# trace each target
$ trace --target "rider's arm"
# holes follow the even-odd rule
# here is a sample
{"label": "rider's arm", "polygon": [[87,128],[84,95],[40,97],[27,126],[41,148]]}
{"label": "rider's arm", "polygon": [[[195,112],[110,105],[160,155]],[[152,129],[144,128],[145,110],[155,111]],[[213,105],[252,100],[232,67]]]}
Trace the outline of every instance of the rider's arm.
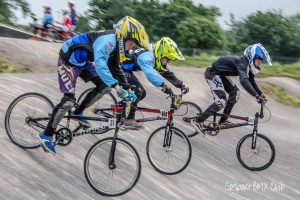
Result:
{"label": "rider's arm", "polygon": [[117,79],[118,83],[125,89],[128,89],[129,87],[129,85],[126,77],[121,67],[120,66],[118,61],[116,60],[109,60],[108,65],[110,71],[111,71],[113,78]]}
{"label": "rider's arm", "polygon": [[146,76],[149,81],[155,86],[158,87],[162,87],[160,86],[164,85],[164,80],[159,76],[154,68],[154,62],[155,64],[154,56],[152,52],[146,51],[138,56],[137,61],[138,66],[139,66]]}
{"label": "rider's arm", "polygon": [[111,87],[115,87],[118,83],[118,81],[114,78],[113,77],[108,67],[107,63],[110,55],[114,50],[116,47],[116,42],[115,35],[113,34],[108,34],[110,35],[105,35],[98,37],[95,41],[93,45],[94,55],[94,60],[96,68],[96,71],[99,76],[107,86]]}
{"label": "rider's arm", "polygon": [[253,87],[256,91],[258,94],[259,95],[263,94],[262,93],[262,92],[256,83],[254,77],[255,79],[255,75],[250,72],[249,73],[249,80],[251,83]]}
{"label": "rider's arm", "polygon": [[240,82],[241,84],[248,93],[255,97],[256,96],[258,95],[257,91],[254,89],[249,79],[248,70],[249,72],[248,66],[246,66],[242,64],[238,64],[237,67],[238,73],[239,71],[239,76]]}
{"label": "rider's arm", "polygon": [[183,81],[179,80],[172,71],[168,68],[166,69],[169,71],[165,71],[159,72],[162,76],[175,86],[175,87],[180,88],[182,87],[183,83]]}

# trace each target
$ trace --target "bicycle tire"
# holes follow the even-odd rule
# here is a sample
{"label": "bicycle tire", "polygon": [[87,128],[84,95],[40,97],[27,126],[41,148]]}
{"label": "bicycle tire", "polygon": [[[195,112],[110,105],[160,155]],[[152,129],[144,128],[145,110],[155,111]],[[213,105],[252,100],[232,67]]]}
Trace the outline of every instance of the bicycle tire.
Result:
{"label": "bicycle tire", "polygon": [[[155,130],[150,136],[147,142],[146,149],[148,159],[151,165],[159,172],[163,174],[169,175],[173,175],[177,174],[181,172],[187,167],[190,162],[192,154],[192,150],[190,142],[187,136],[179,129],[175,127],[173,127],[169,130],[173,130],[175,134],[176,135],[180,138],[186,141],[188,151],[186,160],[185,161],[179,168],[179,169],[174,170],[164,169],[163,167],[159,166],[158,162],[152,155],[150,148],[151,144],[151,140],[153,139],[155,135],[159,133],[160,130],[164,130],[166,129],[166,125]],[[156,150],[160,148],[167,152],[173,152],[166,149],[161,148],[161,146],[157,148],[153,148]],[[176,146],[175,144],[174,146],[174,140],[177,141],[174,138],[174,134],[173,134],[171,143],[171,145],[173,141],[173,145],[172,147]],[[179,153],[180,152],[182,153],[184,151],[180,151],[176,151],[175,153],[177,157],[179,156]],[[156,154],[159,156],[163,155],[163,153],[158,153],[160,154]],[[162,143],[161,139],[158,143],[162,144]],[[183,147],[179,147],[179,145],[177,145],[178,149]],[[171,164],[170,166],[175,166],[175,164]],[[177,155],[176,152],[177,152],[178,152]]]}
{"label": "bicycle tire", "polygon": [[[185,128],[181,127],[179,128],[183,129],[183,132],[189,137],[193,137],[197,135],[198,133],[191,124],[182,120],[184,116],[185,117],[195,117],[197,113],[202,113],[202,111],[200,107],[196,104],[192,102],[187,101],[183,101],[185,102],[182,102],[179,108],[175,111],[174,116],[175,126],[176,124],[176,119],[180,118],[179,119],[180,123],[183,127],[183,124]],[[185,108],[186,106],[186,112],[184,113],[179,113],[180,109],[179,111],[180,108]],[[188,114],[190,108],[195,109],[191,112],[193,113]]]}
{"label": "bicycle tire", "polygon": [[[242,166],[251,171],[261,171],[268,168],[268,167],[272,165],[273,161],[274,161],[276,152],[275,153],[275,148],[271,140],[267,137],[261,134],[257,133],[257,139],[260,138],[268,144],[271,150],[271,155],[269,161],[265,164],[261,166],[257,167],[249,166],[249,165],[245,163],[247,162],[243,160],[241,154],[241,150],[242,146],[246,140],[246,139],[251,138],[251,142],[252,140],[252,134],[245,135],[242,139],[241,137],[241,139],[237,145],[236,152],[237,157]],[[256,145],[258,145],[257,143]]]}
{"label": "bicycle tire", "polygon": [[[22,100],[33,97],[41,100],[45,102],[48,107],[49,105],[49,112],[51,113],[54,108],[54,106],[50,99],[44,95],[37,93],[26,93],[19,96],[15,99],[13,101],[9,106],[6,112],[5,117],[5,126],[6,132],[8,136],[12,142],[20,147],[27,149],[32,149],[40,147],[40,143],[36,137],[37,140],[38,141],[33,144],[26,144],[18,139],[16,136],[16,132],[18,131],[12,131],[11,122],[11,117],[13,110],[16,106],[17,105],[19,105]],[[30,102],[32,106],[36,106],[38,106],[32,102],[34,101],[30,101]],[[29,104],[25,104],[27,108],[31,108]],[[38,109],[35,107],[33,111],[37,111]],[[23,122],[25,121],[25,123],[28,116],[27,116]],[[18,113],[18,115],[21,115],[21,113]],[[19,123],[15,123],[14,121],[14,125]]]}
{"label": "bicycle tire", "polygon": [[[130,183],[127,187],[119,191],[112,192],[108,192],[103,189],[99,188],[95,183],[95,180],[92,179],[90,171],[90,162],[92,155],[95,151],[101,144],[105,144],[105,142],[111,142],[113,141],[113,137],[108,137],[110,138],[105,138],[97,142],[89,149],[84,161],[84,173],[87,181],[90,186],[91,187],[99,194],[105,196],[119,196],[128,192],[135,186],[139,179],[141,172],[141,161],[139,155],[137,151],[129,142],[125,140],[120,138],[116,138],[115,141],[118,143],[123,143],[133,154],[136,159],[136,169],[137,169],[134,177]],[[122,164],[118,164],[118,162],[121,163],[121,159],[125,159],[126,161],[125,162],[129,161],[128,160],[126,156],[119,156],[114,158],[119,160],[115,162],[118,167],[118,165],[122,167]],[[107,157],[104,162],[98,162],[101,164],[108,161],[109,151],[110,150],[106,151],[103,151],[106,153]],[[125,149],[121,149],[124,151],[117,151],[122,153],[119,154],[125,154]],[[116,149],[120,149],[120,144],[117,144],[117,145]],[[115,182],[120,183],[125,180],[119,180]],[[101,182],[105,178],[100,178]],[[98,157],[95,158],[99,158],[99,155]]]}

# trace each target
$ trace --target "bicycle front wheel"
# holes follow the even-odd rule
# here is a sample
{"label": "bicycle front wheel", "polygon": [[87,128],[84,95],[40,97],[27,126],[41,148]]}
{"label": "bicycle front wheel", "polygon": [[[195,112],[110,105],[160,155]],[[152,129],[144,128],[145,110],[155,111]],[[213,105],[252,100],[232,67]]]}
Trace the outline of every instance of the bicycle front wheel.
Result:
{"label": "bicycle front wheel", "polygon": [[[139,155],[135,148],[128,142],[126,140],[119,138],[114,139],[110,137],[101,140],[95,143],[89,150],[85,158],[84,165],[84,170],[85,176],[89,185],[98,193],[105,196],[118,196],[126,193],[132,189],[136,184],[140,176],[141,170],[141,163]],[[112,152],[111,150],[114,140],[116,143],[114,154],[114,163],[115,167],[112,168],[109,161],[109,158]]]}
{"label": "bicycle front wheel", "polygon": [[196,114],[202,113],[202,111],[200,107],[196,104],[192,102],[184,101],[186,102],[182,102],[179,108],[175,111],[174,116],[174,124],[180,124],[180,128],[188,137],[192,137],[198,134],[198,133],[192,125],[191,126],[190,120],[184,120],[184,118],[196,117],[198,115]]}
{"label": "bicycle front wheel", "polygon": [[275,158],[275,148],[271,140],[267,137],[261,134],[257,134],[256,139],[255,148],[252,148],[252,146],[253,134],[248,134],[241,139],[238,144],[236,150],[237,157],[240,163],[247,169],[253,171],[260,171],[265,169],[269,167],[273,162]]}
{"label": "bicycle front wheel", "polygon": [[188,165],[191,159],[192,152],[191,147],[189,140],[185,134],[179,129],[174,127],[170,128],[165,126],[159,128],[152,133],[148,139],[146,148],[147,156],[151,165],[158,171],[163,174],[169,175],[173,175],[182,172]]}
{"label": "bicycle front wheel", "polygon": [[53,103],[45,96],[41,94],[37,93],[26,93],[16,98],[12,103],[11,103],[6,112],[5,119],[5,127],[7,134],[13,143],[23,148],[27,149],[31,149],[40,147],[40,142],[37,137],[38,133],[44,130],[49,120],[49,116],[50,116],[54,107]]}

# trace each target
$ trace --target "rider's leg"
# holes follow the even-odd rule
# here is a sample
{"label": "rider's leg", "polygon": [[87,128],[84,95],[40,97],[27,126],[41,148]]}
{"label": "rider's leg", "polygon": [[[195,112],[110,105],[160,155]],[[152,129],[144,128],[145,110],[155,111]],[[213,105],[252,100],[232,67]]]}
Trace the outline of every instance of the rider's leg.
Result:
{"label": "rider's leg", "polygon": [[210,68],[207,68],[205,72],[205,76],[206,80],[209,85],[214,98],[214,103],[212,103],[202,114],[201,113],[197,119],[198,122],[202,122],[211,116],[216,112],[217,112],[222,109],[225,105],[226,101],[226,96],[223,84],[221,79],[220,76],[215,74],[215,71]]}
{"label": "rider's leg", "polygon": [[140,125],[134,120],[135,116],[136,109],[138,102],[145,98],[146,94],[146,91],[135,75],[131,72],[124,72],[128,82],[132,87],[132,89],[135,93],[137,97],[137,99],[134,103],[133,101],[132,104],[131,109],[126,121],[125,120],[124,125],[126,125],[134,127],[139,127]]}
{"label": "rider's leg", "polygon": [[[75,115],[82,115],[83,111],[90,106],[100,99],[106,94],[110,93],[111,92],[111,88],[107,87],[105,84],[98,75],[95,69],[95,64],[91,62],[90,61],[81,73],[80,76],[85,82],[87,82],[91,81],[96,87],[89,92],[88,93],[80,104],[78,108],[72,113]],[[91,125],[89,121],[84,119],[80,119],[79,122],[82,125],[88,128],[92,126]]]}
{"label": "rider's leg", "polygon": [[59,57],[58,64],[58,78],[61,92],[65,94],[64,95],[60,102],[55,108],[53,111],[49,121],[44,132],[40,133],[38,136],[44,148],[48,150],[48,151],[52,153],[56,153],[52,140],[52,137],[58,125],[65,114],[67,112],[73,107],[74,107],[75,98],[74,91],[75,93],[76,80],[78,76],[81,72],[81,70],[67,66]]}
{"label": "rider's leg", "polygon": [[107,87],[100,78],[101,77],[94,77],[90,80],[95,84],[96,87],[89,92],[88,93],[80,104],[78,108],[74,111],[74,114],[78,114],[82,113],[85,109],[93,104],[100,99],[106,94],[110,93],[111,92],[111,88]]}
{"label": "rider's leg", "polygon": [[[229,77],[223,77],[221,78],[226,92],[229,94],[228,100],[226,103],[223,113],[227,115],[229,115],[231,112],[232,108],[233,108],[235,103],[238,101],[240,94],[239,90],[235,84],[233,83]],[[224,123],[224,122],[229,118],[224,116],[220,118],[219,123],[220,124]]]}
{"label": "rider's leg", "polygon": [[66,93],[61,100],[61,102],[57,105],[53,111],[50,119],[44,132],[46,134],[44,135],[50,136],[52,137],[58,125],[64,116],[66,112],[67,112],[74,107],[75,103],[74,103],[76,99],[75,98],[74,94],[70,94]]}

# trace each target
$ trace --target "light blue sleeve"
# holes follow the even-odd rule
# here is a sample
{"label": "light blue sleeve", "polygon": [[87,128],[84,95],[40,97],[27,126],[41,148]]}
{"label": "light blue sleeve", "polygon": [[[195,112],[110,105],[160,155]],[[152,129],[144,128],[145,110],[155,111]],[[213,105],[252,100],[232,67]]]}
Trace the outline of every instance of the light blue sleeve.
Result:
{"label": "light blue sleeve", "polygon": [[96,71],[99,76],[104,82],[107,86],[111,87],[117,83],[119,82],[115,79],[114,79],[109,69],[107,64],[110,54],[115,50],[116,46],[116,39],[114,34],[110,34],[108,35],[103,35],[96,39],[93,45],[94,55],[94,60],[96,68]]}
{"label": "light blue sleeve", "polygon": [[154,54],[152,52],[148,51],[139,55],[137,61],[138,66],[139,66],[146,76],[147,78],[154,86],[159,87],[164,83],[164,81],[158,74],[154,68],[155,62]]}

